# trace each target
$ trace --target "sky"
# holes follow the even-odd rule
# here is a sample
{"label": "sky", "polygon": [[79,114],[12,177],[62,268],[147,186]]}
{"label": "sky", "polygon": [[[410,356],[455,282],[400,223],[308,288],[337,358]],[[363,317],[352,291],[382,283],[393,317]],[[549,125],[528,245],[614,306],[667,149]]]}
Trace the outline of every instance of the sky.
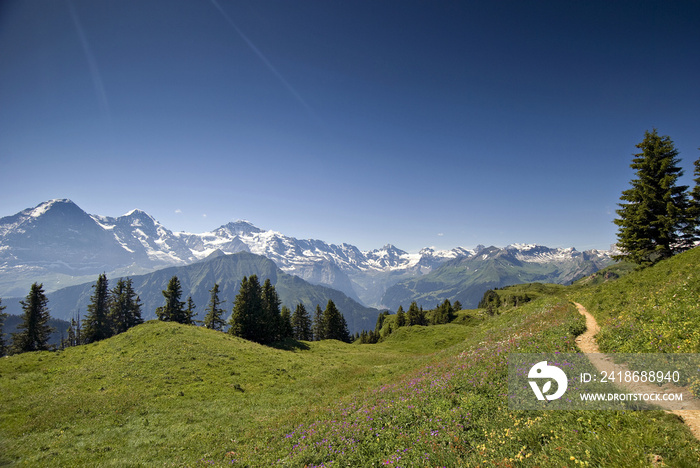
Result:
{"label": "sky", "polygon": [[298,238],[353,244],[366,251],[390,243],[411,253],[429,245],[441,249],[534,242],[546,246],[606,249],[616,241],[615,208],[634,175],[629,165],[645,132],[654,128],[674,141],[686,173],[680,183],[693,186],[693,163],[700,155],[700,1],[468,1],[110,0],[3,0],[0,4],[0,218],[55,198],[69,198],[89,213],[116,217],[138,207],[173,231],[206,232],[238,218]]}

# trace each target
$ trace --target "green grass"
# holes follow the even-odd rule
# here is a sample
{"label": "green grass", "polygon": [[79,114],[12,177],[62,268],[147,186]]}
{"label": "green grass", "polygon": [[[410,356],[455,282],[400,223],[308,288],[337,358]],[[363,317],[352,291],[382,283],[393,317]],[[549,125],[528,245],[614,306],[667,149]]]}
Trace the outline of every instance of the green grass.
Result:
{"label": "green grass", "polygon": [[0,360],[0,394],[2,398],[0,438],[3,442],[0,462],[21,461],[34,466],[60,466],[101,464],[119,466],[126,464],[149,466],[161,463],[191,464],[209,456],[219,455],[231,440],[265,432],[272,420],[284,420],[287,415],[305,414],[309,408],[390,380],[425,361],[431,352],[464,339],[466,328],[457,326],[442,330],[432,329],[416,330],[417,339],[402,345],[398,340],[379,346],[350,345],[334,341],[303,343],[308,349],[288,351],[265,347],[220,333],[199,328],[152,321],[108,340],[59,352],[28,353]]}
{"label": "green grass", "polygon": [[[105,341],[60,352],[36,352],[0,359],[0,465],[49,466],[358,466],[649,467],[652,457],[660,457],[667,466],[687,467],[700,466],[700,445],[676,416],[657,411],[511,411],[507,401],[507,355],[513,352],[576,352],[574,336],[585,328],[582,317],[567,299],[583,302],[604,324],[603,331],[615,337],[617,323],[639,322],[638,313],[649,313],[643,327],[652,327],[658,317],[690,315],[692,345],[697,317],[697,270],[699,249],[604,284],[566,287],[522,286],[537,295],[522,307],[501,309],[494,317],[480,310],[461,311],[453,324],[427,327],[402,327],[374,346],[335,342],[287,343],[284,349],[265,347],[207,329],[152,321]],[[669,334],[668,343],[682,344],[688,337]],[[685,321],[662,323],[676,331],[684,329]]]}
{"label": "green grass", "polygon": [[627,274],[613,281],[573,290],[571,297],[581,303],[595,316],[601,327],[598,342],[602,351],[625,353],[645,352],[650,353],[700,353],[700,248],[696,248],[642,270]]}

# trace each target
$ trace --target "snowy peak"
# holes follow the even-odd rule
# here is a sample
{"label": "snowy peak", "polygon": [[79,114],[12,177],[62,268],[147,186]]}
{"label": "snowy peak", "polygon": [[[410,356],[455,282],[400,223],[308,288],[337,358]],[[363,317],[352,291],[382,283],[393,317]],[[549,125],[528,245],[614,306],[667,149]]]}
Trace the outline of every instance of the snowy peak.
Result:
{"label": "snowy peak", "polygon": [[256,227],[251,223],[247,221],[241,220],[237,220],[237,221],[229,223],[218,228],[214,232],[220,235],[224,235],[228,236],[232,238],[236,236],[247,236],[263,232],[264,231]]}
{"label": "snowy peak", "polygon": [[75,277],[105,272],[138,270],[144,272],[164,267],[185,265],[216,255],[246,252],[262,255],[275,262],[284,271],[298,276],[315,284],[321,284],[338,289],[371,305],[377,304],[386,289],[398,281],[426,274],[446,264],[480,256],[510,256],[521,262],[568,262],[592,259],[609,260],[609,252],[588,251],[583,253],[572,249],[554,249],[533,244],[513,244],[504,249],[480,246],[470,249],[459,247],[447,251],[428,246],[417,253],[408,253],[391,244],[365,252],[350,244],[329,244],[321,240],[289,237],[275,231],[261,229],[244,220],[233,221],[212,231],[199,234],[182,232],[174,233],[144,211],[136,209],[116,218],[87,214],[68,198],[48,201],[11,216],[0,219],[0,295],[7,290],[5,283],[14,286],[25,280],[16,275],[18,271],[33,272],[25,277],[48,282],[58,273]]}
{"label": "snowy peak", "polygon": [[579,259],[587,260],[591,259],[610,260],[610,253],[606,251],[593,250],[581,252],[572,247],[566,248],[552,248],[535,244],[512,244],[504,248],[515,256],[519,260],[525,262],[535,262],[540,263],[569,261]]}

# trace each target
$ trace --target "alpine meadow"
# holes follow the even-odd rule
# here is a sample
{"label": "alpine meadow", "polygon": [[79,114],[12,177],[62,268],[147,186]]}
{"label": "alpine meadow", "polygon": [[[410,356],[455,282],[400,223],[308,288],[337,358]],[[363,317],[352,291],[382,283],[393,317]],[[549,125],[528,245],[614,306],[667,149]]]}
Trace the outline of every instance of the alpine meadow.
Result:
{"label": "alpine meadow", "polygon": [[[172,267],[162,274],[161,306],[146,312],[133,278],[120,278],[112,289],[104,273],[81,294],[90,294],[85,316],[74,316],[57,344],[49,344],[51,302],[37,282],[21,303],[23,320],[1,349],[9,355],[0,361],[2,464],[39,466],[435,466],[699,466],[700,446],[688,411],[681,416],[662,411],[528,411],[508,407],[508,357],[510,353],[580,353],[576,339],[587,328],[573,301],[584,304],[601,325],[596,339],[604,352],[649,353],[700,353],[698,250],[698,168],[694,188],[676,186],[678,168],[671,140],[648,131],[632,164],[638,175],[621,195],[617,262],[565,284],[535,282],[493,287],[489,281],[477,308],[464,309],[459,299],[459,286],[470,277],[469,267],[454,274],[453,286],[432,283],[455,294],[431,309],[415,300],[392,311],[375,311],[376,327],[350,331],[342,310],[332,299],[306,307],[303,295],[294,296],[295,282],[281,282],[282,272],[261,282],[257,273],[275,273],[275,266],[259,269],[268,260],[219,254],[213,258],[220,272],[231,276],[222,259],[233,258],[240,278],[229,307],[221,296],[224,277],[206,274],[208,303],[193,303],[191,291],[201,281],[188,273],[185,289]],[[505,261],[516,255],[499,251],[489,277],[517,266]],[[487,259],[494,248],[486,248],[471,256]],[[694,393],[700,384],[697,377],[686,384]],[[284,305],[277,288],[287,291]]]}
{"label": "alpine meadow", "polygon": [[567,468],[699,468],[700,464],[700,89],[700,2],[618,1],[503,1],[149,0],[35,0],[0,4],[0,467]]}

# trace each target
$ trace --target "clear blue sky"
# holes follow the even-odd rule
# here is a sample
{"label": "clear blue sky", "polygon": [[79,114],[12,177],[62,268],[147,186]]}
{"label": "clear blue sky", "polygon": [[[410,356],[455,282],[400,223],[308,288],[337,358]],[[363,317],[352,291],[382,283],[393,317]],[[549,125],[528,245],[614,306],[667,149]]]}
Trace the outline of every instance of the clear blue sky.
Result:
{"label": "clear blue sky", "polygon": [[628,165],[645,131],[654,127],[674,140],[686,171],[684,183],[691,184],[692,164],[700,155],[700,5],[698,1],[442,1],[88,0],[5,0],[0,3],[0,217],[54,198],[70,198],[89,213],[116,216],[135,208],[143,209],[174,231],[204,232],[238,218],[300,238],[318,238],[334,243],[347,242],[369,250],[390,242],[405,250],[524,242],[582,249],[607,247],[615,241],[614,209],[634,174]]}

